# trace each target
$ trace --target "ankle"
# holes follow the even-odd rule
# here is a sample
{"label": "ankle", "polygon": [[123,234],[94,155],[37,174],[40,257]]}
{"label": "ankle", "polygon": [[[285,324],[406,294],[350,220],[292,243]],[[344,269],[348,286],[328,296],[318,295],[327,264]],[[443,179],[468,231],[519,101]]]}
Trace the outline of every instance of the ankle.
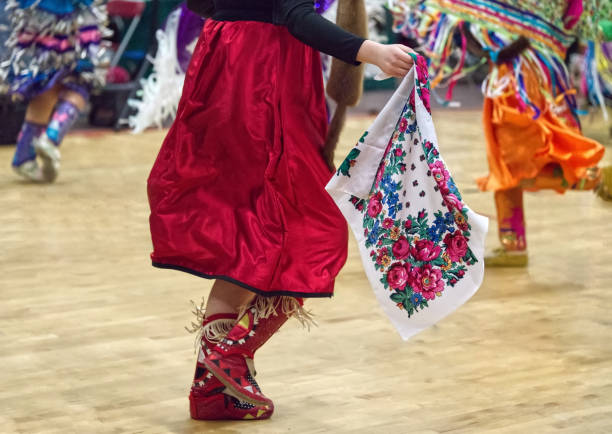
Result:
{"label": "ankle", "polygon": [[25,121],[22,126],[17,141],[16,148],[12,164],[15,168],[28,161],[36,160],[36,153],[33,146],[33,141],[43,133],[45,126],[29,121]]}

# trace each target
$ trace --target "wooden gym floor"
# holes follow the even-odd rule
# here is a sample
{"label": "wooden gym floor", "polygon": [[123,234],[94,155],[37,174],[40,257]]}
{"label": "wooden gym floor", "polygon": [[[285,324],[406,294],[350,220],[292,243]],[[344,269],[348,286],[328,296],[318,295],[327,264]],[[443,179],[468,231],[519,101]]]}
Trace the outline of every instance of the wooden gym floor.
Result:
{"label": "wooden gym floor", "polygon": [[[333,299],[308,302],[321,325],[308,333],[291,322],[257,354],[258,379],[265,393],[276,401],[276,412],[271,420],[260,422],[196,422],[189,419],[187,394],[194,366],[193,337],[182,328],[191,321],[189,301],[206,295],[210,282],[181,273],[151,268],[145,181],[165,132],[155,130],[138,136],[101,131],[72,133],[64,142],[62,174],[54,185],[33,185],[19,181],[9,168],[13,148],[0,146],[0,433],[200,433],[446,433],[612,433],[612,204],[599,201],[592,193],[539,193],[526,197],[531,262],[527,269],[488,269],[481,289],[470,302],[436,326],[403,343],[379,309],[363,273],[356,247],[351,240],[349,260],[337,281],[337,294]],[[478,111],[436,111],[436,121],[442,152],[469,204],[477,211],[493,217],[492,195],[476,191],[473,179],[487,170]],[[343,136],[339,157],[346,153],[372,118],[352,117]],[[608,141],[600,119],[586,120],[586,131]],[[494,221],[489,234],[489,249],[496,244]]]}

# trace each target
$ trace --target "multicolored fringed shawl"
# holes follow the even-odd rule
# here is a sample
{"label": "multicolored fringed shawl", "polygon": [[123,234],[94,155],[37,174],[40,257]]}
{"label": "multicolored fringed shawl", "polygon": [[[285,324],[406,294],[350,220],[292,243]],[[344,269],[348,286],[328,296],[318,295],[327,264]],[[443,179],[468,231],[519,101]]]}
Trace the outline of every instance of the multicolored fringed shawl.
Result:
{"label": "multicolored fringed shawl", "polygon": [[[519,95],[525,107],[533,110],[535,118],[543,109],[529,100],[524,84],[523,69],[527,67],[537,72],[542,92],[552,104],[565,101],[575,116],[577,109],[568,71],[565,64],[565,58],[568,48],[578,36],[595,37],[596,31],[589,20],[602,17],[600,3],[610,3],[610,0],[402,0],[392,0],[388,3],[395,17],[395,30],[418,40],[429,57],[431,70],[433,74],[432,86],[448,87],[446,98],[451,100],[453,88],[457,80],[476,69],[489,58],[494,64],[499,52],[521,36],[527,39],[531,45],[512,60],[513,81],[497,77],[497,69],[493,64],[488,78],[482,86],[486,96],[493,96],[512,91]],[[467,67],[466,62],[470,40],[477,42],[487,55],[480,62]],[[458,59],[450,59],[458,52]]]}
{"label": "multicolored fringed shawl", "polygon": [[593,105],[601,107],[604,119],[608,120],[606,105],[612,102],[612,42],[603,42],[599,43],[592,41],[588,41],[583,54],[576,55],[572,56],[570,65],[577,61],[577,69],[574,73],[574,83],[579,90],[579,94]]}
{"label": "multicolored fringed shawl", "polygon": [[604,116],[607,120],[606,100],[612,101],[612,0],[584,1],[584,11],[577,26],[577,36],[586,43],[581,70],[581,79],[576,84],[580,89],[580,93],[586,97],[592,105],[601,107]]}

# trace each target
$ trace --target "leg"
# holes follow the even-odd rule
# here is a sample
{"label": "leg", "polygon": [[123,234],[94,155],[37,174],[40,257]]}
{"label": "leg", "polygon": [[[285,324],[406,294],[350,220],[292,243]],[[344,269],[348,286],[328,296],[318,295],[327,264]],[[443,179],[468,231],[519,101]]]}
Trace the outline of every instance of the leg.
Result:
{"label": "leg", "polygon": [[56,86],[44,93],[37,96],[30,101],[26,110],[25,121],[41,125],[46,125],[49,121],[52,112],[58,100],[60,88]]}
{"label": "leg", "polygon": [[291,297],[267,297],[257,296],[245,312],[221,342],[211,348],[203,362],[204,367],[225,386],[232,395],[257,406],[271,406],[272,402],[269,398],[265,397],[253,377],[253,370],[249,363],[253,358],[256,351],[294,314],[304,322],[309,320],[308,314],[302,310],[302,300]]}
{"label": "leg", "polygon": [[47,124],[52,111],[57,101],[58,95],[58,88],[52,88],[52,89],[32,99],[28,105],[26,112],[26,116],[17,140],[16,150],[13,158],[12,165],[15,171],[20,175],[32,181],[43,181],[43,176],[36,160],[36,152],[34,148],[34,141],[41,136]]}
{"label": "leg", "polygon": [[63,89],[59,94],[59,99],[54,109],[46,130],[46,134],[39,138],[35,143],[36,152],[40,156],[43,163],[43,168],[42,172],[46,181],[53,182],[56,178],[58,174],[60,163],[60,153],[58,148],[64,137],[67,132],[77,120],[86,103],[86,99],[89,93],[84,89],[80,92],[67,89]]}
{"label": "leg", "polygon": [[87,102],[88,96],[88,92],[84,91],[79,92],[72,90],[64,89],[60,95],[60,99],[69,102],[73,105],[80,111],[84,109]]}
{"label": "leg", "polygon": [[612,166],[607,166],[601,169],[601,181],[599,185],[595,190],[598,196],[602,199],[608,201],[612,201]]}
{"label": "leg", "polygon": [[495,193],[495,198],[499,230],[499,238],[503,248],[508,251],[526,251],[525,224],[523,202],[523,192],[520,186],[512,189],[497,191]]}
{"label": "leg", "polygon": [[523,267],[527,265],[525,220],[524,218],[523,199],[523,191],[521,187],[516,187],[511,189],[495,191],[495,201],[497,213],[499,236],[501,248],[495,250],[493,254],[485,258],[485,262],[487,266],[504,266]]}
{"label": "leg", "polygon": [[527,189],[541,189],[548,188],[563,191],[567,189],[582,191],[593,191],[602,199],[608,201],[612,201],[612,166],[594,167],[587,169],[583,177],[571,186],[564,178],[562,169],[558,166],[549,166],[544,168],[538,176],[532,180],[526,180],[521,184]]}
{"label": "leg", "polygon": [[194,304],[198,322],[193,324],[199,331],[197,343],[198,347],[198,354],[195,372],[189,397],[191,418],[198,420],[255,420],[268,419],[275,409],[272,403],[265,406],[256,406],[241,400],[227,393],[226,387],[215,377],[209,371],[203,364],[205,358],[212,348],[226,336],[236,324],[238,315],[234,313],[208,315],[204,320],[203,304],[199,307]]}
{"label": "leg", "polygon": [[238,313],[242,307],[246,306],[254,299],[255,295],[254,293],[232,283],[222,280],[216,280],[209,296],[206,308],[206,316],[209,317],[216,314],[227,313]]}
{"label": "leg", "polygon": [[[252,404],[239,399],[234,395],[228,392],[227,388],[208,370],[204,364],[205,359],[215,345],[222,341],[235,326],[238,319],[238,312],[246,307],[254,299],[255,294],[236,285],[223,280],[216,280],[210,293],[205,311],[202,306],[196,308],[195,312],[198,318],[198,322],[193,324],[194,330],[199,329],[200,340],[196,368],[189,398],[191,418],[199,420],[210,420],[249,419],[253,420],[266,419],[272,415],[274,407],[271,401],[263,406]],[[254,378],[253,359],[244,361],[250,372]]]}
{"label": "leg", "polygon": [[542,169],[535,178],[521,180],[521,186],[526,190],[535,190],[550,189],[562,192],[567,190],[588,191],[595,190],[601,182],[602,175],[602,171],[599,167],[594,167],[586,170],[583,176],[574,183],[570,185],[564,176],[563,170],[559,164],[549,164]]}

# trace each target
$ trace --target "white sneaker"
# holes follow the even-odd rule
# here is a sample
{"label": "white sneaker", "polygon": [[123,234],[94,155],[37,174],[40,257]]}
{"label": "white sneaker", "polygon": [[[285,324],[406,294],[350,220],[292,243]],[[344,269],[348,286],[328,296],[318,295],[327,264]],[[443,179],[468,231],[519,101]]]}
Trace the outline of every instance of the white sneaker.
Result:
{"label": "white sneaker", "polygon": [[60,152],[57,146],[48,138],[46,134],[42,134],[39,138],[34,139],[33,144],[37,154],[41,158],[43,166],[42,167],[42,176],[45,182],[53,182],[57,177],[59,173],[60,163]]}
{"label": "white sneaker", "polygon": [[29,160],[18,166],[13,166],[14,171],[19,175],[26,179],[31,181],[40,182],[44,181],[43,173],[36,160]]}

